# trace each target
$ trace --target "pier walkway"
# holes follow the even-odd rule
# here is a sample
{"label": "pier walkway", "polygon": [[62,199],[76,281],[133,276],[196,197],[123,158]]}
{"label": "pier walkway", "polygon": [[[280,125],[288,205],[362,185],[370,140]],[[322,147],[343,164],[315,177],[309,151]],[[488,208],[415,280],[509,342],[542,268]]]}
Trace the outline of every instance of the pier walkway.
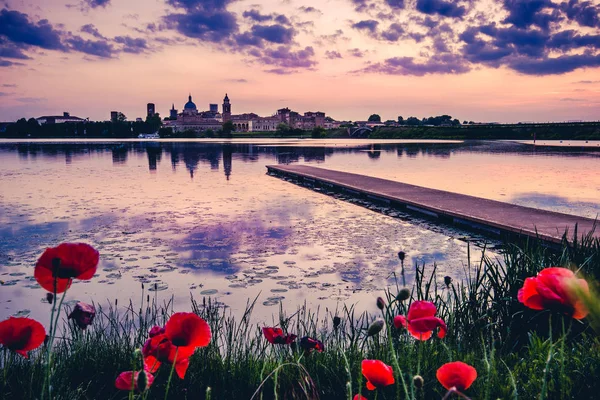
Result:
{"label": "pier walkway", "polygon": [[[532,208],[450,192],[422,187],[378,178],[303,165],[267,165],[268,174],[282,177],[286,176],[310,183],[349,193],[353,195],[388,204],[393,207],[421,213],[445,223],[461,225],[467,228],[486,231],[498,235],[513,234],[539,238],[547,242],[560,243],[563,235],[567,231],[571,242],[576,224],[578,238],[592,231],[595,222],[593,219]],[[600,225],[592,235],[600,239]]]}

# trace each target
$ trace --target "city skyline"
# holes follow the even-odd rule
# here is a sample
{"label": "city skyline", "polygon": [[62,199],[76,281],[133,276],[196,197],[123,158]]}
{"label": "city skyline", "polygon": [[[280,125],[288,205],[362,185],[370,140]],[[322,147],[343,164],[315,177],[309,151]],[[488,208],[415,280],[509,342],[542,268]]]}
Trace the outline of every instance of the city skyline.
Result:
{"label": "city skyline", "polygon": [[93,120],[106,120],[111,110],[121,110],[130,120],[146,115],[146,103],[154,103],[161,117],[167,117],[172,104],[181,110],[183,98],[190,92],[198,104],[219,103],[224,93],[229,93],[236,105],[235,113],[254,113],[266,116],[283,107],[301,110],[321,110],[337,120],[363,120],[373,113],[381,114],[382,120],[448,114],[459,119],[493,122],[600,120],[600,6],[597,2],[569,0],[384,0],[278,1],[182,0],[123,1],[111,0],[54,0],[40,1],[6,0],[0,6],[0,121],[64,113]]}

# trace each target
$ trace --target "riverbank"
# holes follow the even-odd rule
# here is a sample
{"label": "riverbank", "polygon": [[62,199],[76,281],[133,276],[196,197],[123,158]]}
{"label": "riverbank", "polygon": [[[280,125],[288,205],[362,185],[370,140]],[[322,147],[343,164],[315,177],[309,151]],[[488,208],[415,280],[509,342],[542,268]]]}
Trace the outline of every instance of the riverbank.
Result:
{"label": "riverbank", "polygon": [[[122,399],[126,398],[163,399],[168,389],[168,399],[307,399],[352,399],[358,392],[369,399],[440,399],[448,393],[436,377],[436,372],[445,362],[462,361],[477,369],[477,377],[472,386],[461,391],[470,398],[483,399],[509,398],[570,399],[593,399],[600,389],[600,382],[596,378],[600,372],[600,341],[592,318],[575,320],[561,310],[534,310],[520,303],[518,294],[526,278],[535,276],[544,267],[555,265],[577,265],[593,287],[600,274],[600,244],[598,240],[582,240],[554,254],[535,242],[520,246],[507,244],[503,262],[483,257],[462,283],[437,276],[435,266],[405,266],[415,269],[417,279],[407,294],[403,289],[401,276],[394,287],[381,288],[380,311],[374,303],[371,313],[355,314],[353,306],[332,310],[299,308],[293,315],[274,315],[274,322],[284,333],[311,337],[324,343],[323,351],[303,349],[297,341],[295,345],[269,343],[262,330],[264,326],[250,322],[254,302],[250,301],[241,319],[237,319],[209,299],[192,300],[188,310],[174,310],[172,302],[142,291],[141,303],[113,304],[98,309],[96,320],[84,331],[65,320],[59,330],[51,386],[56,399]],[[135,350],[143,345],[152,326],[164,324],[174,311],[192,311],[207,321],[213,331],[210,344],[197,350],[191,358],[184,378],[170,377],[171,369],[168,365],[160,367],[148,392],[133,397],[113,387],[117,375],[137,364]],[[43,345],[26,359],[4,349],[2,399],[35,399],[41,392],[45,373]],[[418,300],[432,301],[437,307],[436,315],[447,327],[446,337],[419,341],[393,323],[395,316],[404,314]],[[367,390],[361,366],[364,359],[381,360],[393,369],[395,383],[372,391]],[[379,331],[377,318],[383,319],[388,324]]]}

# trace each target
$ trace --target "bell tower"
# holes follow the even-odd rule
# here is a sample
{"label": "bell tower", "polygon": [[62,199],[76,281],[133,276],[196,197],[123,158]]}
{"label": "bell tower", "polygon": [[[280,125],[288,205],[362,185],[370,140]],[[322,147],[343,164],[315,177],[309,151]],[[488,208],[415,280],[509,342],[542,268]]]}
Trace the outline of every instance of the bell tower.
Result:
{"label": "bell tower", "polygon": [[222,108],[223,122],[228,122],[231,118],[231,106],[230,101],[227,94],[226,94],[224,98]]}

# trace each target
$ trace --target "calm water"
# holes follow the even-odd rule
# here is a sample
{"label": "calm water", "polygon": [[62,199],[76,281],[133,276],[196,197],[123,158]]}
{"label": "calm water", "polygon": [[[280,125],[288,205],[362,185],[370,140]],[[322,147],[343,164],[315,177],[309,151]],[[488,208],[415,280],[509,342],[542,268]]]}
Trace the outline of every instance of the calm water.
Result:
{"label": "calm water", "polygon": [[257,317],[269,320],[281,301],[285,309],[293,310],[300,304],[333,308],[346,303],[356,303],[359,310],[375,310],[374,300],[393,280],[390,275],[401,272],[396,252],[406,251],[406,280],[412,282],[414,264],[438,265],[440,280],[447,274],[459,279],[467,272],[467,240],[480,244],[485,238],[453,228],[435,226],[417,217],[330,196],[266,175],[265,164],[306,163],[524,205],[595,218],[600,212],[600,152],[596,143],[583,147],[574,142],[555,147],[506,142],[444,143],[292,140],[282,141],[185,142],[181,141],[130,142],[0,142],[0,288],[0,320],[19,312],[47,321],[49,305],[42,302],[46,294],[33,279],[33,265],[45,248],[66,241],[82,241],[94,245],[102,254],[97,276],[90,282],[76,281],[65,300],[106,303],[118,299],[120,305],[141,298],[141,284],[158,291],[150,295],[167,300],[174,296],[176,310],[188,310],[190,293],[195,297],[211,296],[235,312],[243,308],[248,298],[258,297]]}

